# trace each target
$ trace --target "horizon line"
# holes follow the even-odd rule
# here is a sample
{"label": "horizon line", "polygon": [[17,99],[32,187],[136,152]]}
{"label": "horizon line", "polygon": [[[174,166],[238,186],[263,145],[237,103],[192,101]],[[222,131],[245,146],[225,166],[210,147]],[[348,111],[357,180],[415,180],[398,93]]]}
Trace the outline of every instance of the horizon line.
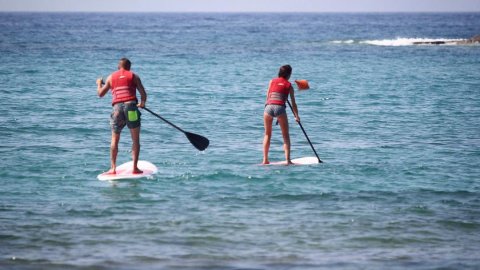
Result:
{"label": "horizon line", "polygon": [[220,14],[225,13],[235,14],[248,13],[252,14],[255,13],[263,14],[274,13],[292,13],[315,14],[329,13],[332,14],[356,14],[379,13],[377,14],[386,13],[413,13],[411,14],[420,13],[480,13],[480,10],[476,11],[413,11],[122,11],[124,10],[116,11],[93,11],[81,10],[77,11],[65,10],[60,11],[56,10],[49,11],[45,10],[40,10],[35,11],[29,10],[0,10],[0,13],[138,13],[142,14],[143,13],[147,14],[148,13],[152,14],[157,13],[216,13]]}

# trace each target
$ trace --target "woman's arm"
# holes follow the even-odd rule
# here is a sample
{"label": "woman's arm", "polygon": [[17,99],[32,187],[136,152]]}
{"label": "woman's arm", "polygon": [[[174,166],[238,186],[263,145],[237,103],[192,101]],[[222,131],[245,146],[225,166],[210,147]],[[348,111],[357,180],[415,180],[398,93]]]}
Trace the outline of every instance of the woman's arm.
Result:
{"label": "woman's arm", "polygon": [[270,80],[268,88],[267,87],[266,99],[265,104],[268,100],[268,95],[272,82],[272,80]]}
{"label": "woman's arm", "polygon": [[295,118],[297,122],[300,122],[300,117],[299,117],[297,105],[295,100],[294,91],[293,87],[290,87],[290,91],[291,103]]}

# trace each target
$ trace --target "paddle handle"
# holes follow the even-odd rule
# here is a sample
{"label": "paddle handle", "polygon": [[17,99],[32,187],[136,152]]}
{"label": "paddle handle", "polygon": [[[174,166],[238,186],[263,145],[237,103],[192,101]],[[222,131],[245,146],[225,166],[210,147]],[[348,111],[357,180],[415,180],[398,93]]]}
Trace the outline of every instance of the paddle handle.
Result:
{"label": "paddle handle", "polygon": [[186,133],[185,131],[172,123],[159,115],[149,109],[145,107],[142,109],[144,109],[149,112],[153,115],[162,120],[173,127],[180,131],[184,133]]}
{"label": "paddle handle", "polygon": [[[317,158],[319,162],[319,163],[323,163],[319,157],[310,140],[308,136],[301,123],[299,122],[297,122],[301,128],[302,131],[311,147]],[[295,115],[295,112],[294,112],[289,100],[287,100],[287,102],[293,114]]]}

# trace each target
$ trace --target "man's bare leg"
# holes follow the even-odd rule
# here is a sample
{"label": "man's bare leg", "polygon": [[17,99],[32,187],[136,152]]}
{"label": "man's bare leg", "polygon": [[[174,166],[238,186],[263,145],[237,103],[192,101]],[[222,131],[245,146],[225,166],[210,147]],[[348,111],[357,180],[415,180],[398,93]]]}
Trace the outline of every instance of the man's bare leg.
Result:
{"label": "man's bare leg", "polygon": [[120,138],[120,133],[118,133],[118,134],[113,131],[112,132],[112,136],[111,140],[110,151],[111,167],[108,173],[113,174],[117,173],[116,172],[116,162],[118,151],[118,146]]}
{"label": "man's bare leg", "polygon": [[130,131],[132,139],[132,151],[133,167],[133,171],[131,171],[135,174],[139,174],[144,173],[137,167],[139,157],[140,149],[140,126],[136,128],[130,129]]}

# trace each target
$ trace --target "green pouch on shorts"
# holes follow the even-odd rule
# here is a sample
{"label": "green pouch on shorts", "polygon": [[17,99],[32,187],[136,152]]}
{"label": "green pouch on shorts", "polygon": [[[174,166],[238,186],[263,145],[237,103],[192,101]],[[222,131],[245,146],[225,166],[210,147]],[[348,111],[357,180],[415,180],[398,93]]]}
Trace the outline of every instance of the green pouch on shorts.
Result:
{"label": "green pouch on shorts", "polygon": [[134,122],[138,120],[138,115],[137,111],[128,111],[128,119],[130,122]]}

